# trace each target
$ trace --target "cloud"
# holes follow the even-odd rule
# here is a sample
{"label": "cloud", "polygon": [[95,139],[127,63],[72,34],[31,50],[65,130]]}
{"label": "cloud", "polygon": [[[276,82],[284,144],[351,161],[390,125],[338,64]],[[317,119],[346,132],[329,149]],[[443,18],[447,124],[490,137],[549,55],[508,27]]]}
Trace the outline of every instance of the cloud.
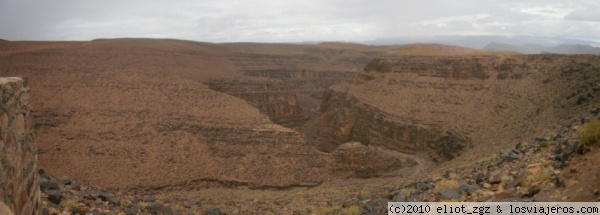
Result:
{"label": "cloud", "polygon": [[574,10],[565,16],[564,17],[565,19],[570,20],[578,20],[585,21],[600,22],[600,8],[596,7],[594,8],[579,8]]}
{"label": "cloud", "polygon": [[598,26],[588,21],[600,22],[600,12],[594,10],[600,5],[591,5],[584,0],[572,1],[546,0],[519,1],[515,0],[473,0],[449,1],[423,0],[419,1],[397,0],[370,1],[366,0],[291,0],[281,1],[257,0],[236,0],[228,1],[206,0],[155,1],[133,0],[57,0],[53,1],[33,0],[2,0],[0,4],[0,38],[12,40],[89,40],[97,38],[124,37],[165,37],[214,42],[254,41],[259,42],[290,42],[324,40],[362,41],[388,37],[463,34],[533,35],[573,37],[599,40],[598,30],[590,29]]}

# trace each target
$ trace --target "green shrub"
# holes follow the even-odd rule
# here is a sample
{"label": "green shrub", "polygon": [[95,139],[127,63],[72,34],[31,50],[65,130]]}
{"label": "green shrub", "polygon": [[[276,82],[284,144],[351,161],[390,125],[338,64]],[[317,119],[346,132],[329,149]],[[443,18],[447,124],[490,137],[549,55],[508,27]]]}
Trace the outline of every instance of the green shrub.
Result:
{"label": "green shrub", "polygon": [[596,119],[593,119],[592,121],[588,123],[585,127],[579,130],[578,131],[579,138],[582,143],[590,145],[593,144],[599,144],[600,142],[600,120]]}

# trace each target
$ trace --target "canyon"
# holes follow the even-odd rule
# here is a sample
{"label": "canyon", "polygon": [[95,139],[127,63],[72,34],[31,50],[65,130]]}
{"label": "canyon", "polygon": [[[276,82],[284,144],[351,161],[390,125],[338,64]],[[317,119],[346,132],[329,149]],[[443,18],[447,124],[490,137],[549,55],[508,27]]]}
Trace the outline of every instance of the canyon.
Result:
{"label": "canyon", "polygon": [[489,52],[453,46],[420,44],[400,46],[371,46],[342,43],[302,44],[208,43],[161,39],[104,39],[84,42],[0,42],[0,77],[26,76],[32,95],[31,103],[40,168],[50,175],[63,175],[90,185],[140,192],[161,192],[225,188],[230,189],[290,190],[334,183],[350,183],[354,180],[408,180],[429,176],[437,167],[472,162],[568,123],[592,116],[591,108],[600,106],[600,57],[593,55],[525,55],[507,52]]}

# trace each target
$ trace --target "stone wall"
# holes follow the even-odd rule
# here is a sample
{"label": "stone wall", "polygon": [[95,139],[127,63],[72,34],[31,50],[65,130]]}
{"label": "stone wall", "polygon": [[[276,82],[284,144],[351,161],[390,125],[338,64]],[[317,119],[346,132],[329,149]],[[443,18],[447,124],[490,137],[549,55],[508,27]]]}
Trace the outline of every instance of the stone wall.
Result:
{"label": "stone wall", "polygon": [[0,170],[0,201],[5,203],[16,215],[25,214],[40,214],[40,198],[39,181],[37,171],[37,150],[32,129],[32,122],[29,90],[26,79],[18,77],[10,77],[8,78],[0,78]]}

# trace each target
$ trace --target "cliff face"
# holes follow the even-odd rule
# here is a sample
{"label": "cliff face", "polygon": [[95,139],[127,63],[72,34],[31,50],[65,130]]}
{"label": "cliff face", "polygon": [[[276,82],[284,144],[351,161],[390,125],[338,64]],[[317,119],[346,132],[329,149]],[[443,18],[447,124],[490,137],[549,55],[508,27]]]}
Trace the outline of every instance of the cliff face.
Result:
{"label": "cliff face", "polygon": [[206,82],[214,90],[238,97],[245,100],[254,106],[276,123],[291,128],[297,128],[302,126],[310,119],[315,117],[315,110],[318,109],[320,97],[325,89],[335,84],[341,83],[356,75],[356,64],[364,65],[370,59],[370,55],[374,55],[378,52],[368,53],[357,51],[332,51],[324,49],[308,48],[303,47],[301,51],[292,52],[280,50],[280,53],[276,53],[272,50],[261,50],[267,53],[252,53],[245,49],[240,50],[235,54],[231,56],[231,60],[237,67],[239,72],[245,76],[246,81],[241,82],[237,80],[226,79],[210,80]]}
{"label": "cliff face", "polygon": [[288,127],[293,127],[303,123],[306,119],[300,106],[297,99],[296,93],[292,91],[288,84],[278,81],[249,81],[221,80],[215,80],[207,83],[211,89],[231,95],[245,100],[260,110],[260,112],[267,116],[276,123]]}
{"label": "cliff face", "polygon": [[436,160],[448,160],[472,150],[488,151],[512,144],[560,123],[582,117],[589,105],[597,104],[600,97],[600,88],[599,84],[600,58],[595,56],[523,55],[485,55],[479,56],[384,56],[375,58],[366,65],[365,72],[351,82],[336,85],[325,92],[321,106],[320,130],[318,148],[329,152],[349,140],[410,153],[427,152]]}
{"label": "cliff face", "polygon": [[[329,90],[324,93],[321,109],[321,126],[322,145],[318,145],[322,150],[330,151],[338,147],[338,144],[349,142],[360,142],[364,144],[378,146],[394,150],[413,154],[417,152],[433,152],[431,155],[435,157],[439,155],[443,159],[451,159],[458,155],[467,147],[471,145],[469,138],[452,133],[452,131],[444,131],[439,128],[441,126],[420,126],[416,123],[404,123],[397,119],[399,117],[361,102],[356,98],[346,93],[333,90]],[[404,118],[410,118],[408,115]]]}

